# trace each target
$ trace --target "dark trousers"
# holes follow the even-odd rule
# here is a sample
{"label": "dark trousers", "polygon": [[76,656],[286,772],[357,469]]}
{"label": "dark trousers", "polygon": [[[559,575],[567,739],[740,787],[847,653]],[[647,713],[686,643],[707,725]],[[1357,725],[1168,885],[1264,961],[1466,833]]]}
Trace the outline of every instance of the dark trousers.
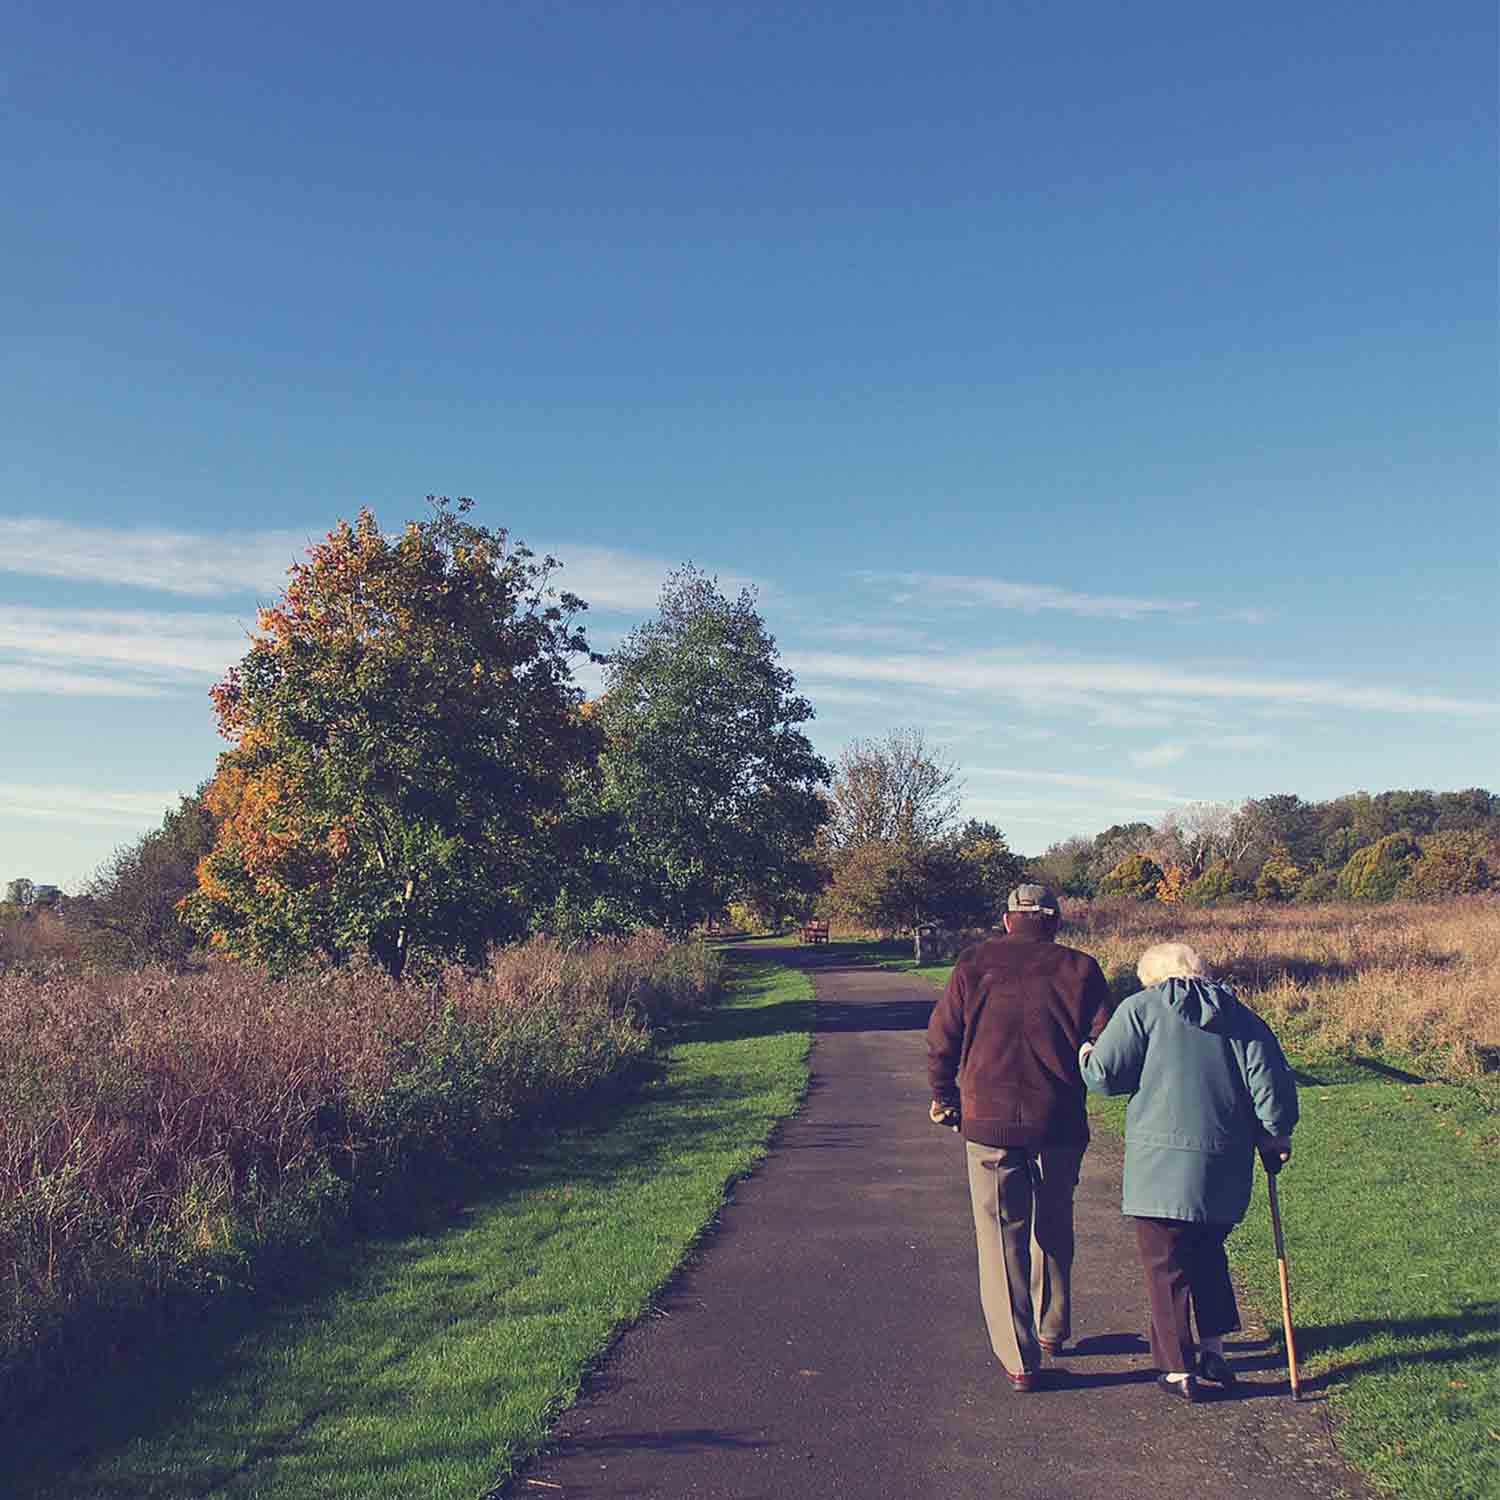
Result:
{"label": "dark trousers", "polygon": [[1167,1219],[1135,1218],[1136,1235],[1150,1302],[1152,1358],[1157,1367],[1166,1372],[1190,1372],[1195,1368],[1193,1339],[1189,1323],[1189,1300],[1200,1338],[1217,1336],[1239,1329],[1240,1321],[1223,1245],[1233,1224],[1187,1222]]}

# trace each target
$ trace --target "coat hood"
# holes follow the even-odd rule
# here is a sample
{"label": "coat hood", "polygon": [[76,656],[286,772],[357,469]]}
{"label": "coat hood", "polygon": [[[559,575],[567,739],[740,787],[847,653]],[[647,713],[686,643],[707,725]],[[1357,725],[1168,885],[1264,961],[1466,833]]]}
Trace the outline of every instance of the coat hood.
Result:
{"label": "coat hood", "polygon": [[1233,1014],[1240,1007],[1237,998],[1227,986],[1201,978],[1170,978],[1155,986],[1168,1008],[1184,1023],[1212,1033],[1225,1031]]}

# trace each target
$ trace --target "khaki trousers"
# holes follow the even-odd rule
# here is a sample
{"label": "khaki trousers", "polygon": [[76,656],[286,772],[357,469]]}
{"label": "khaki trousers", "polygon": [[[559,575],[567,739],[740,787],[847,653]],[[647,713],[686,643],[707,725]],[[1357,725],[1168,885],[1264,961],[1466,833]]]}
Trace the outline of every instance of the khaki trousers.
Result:
{"label": "khaki trousers", "polygon": [[1083,1154],[1082,1147],[1050,1147],[1032,1151],[966,1142],[967,1165],[977,1244],[981,1303],[994,1353],[1008,1373],[1039,1370],[1041,1360],[1039,1341],[1060,1345],[1071,1336],[1070,1308],[1071,1274],[1074,1251],[1073,1202]]}

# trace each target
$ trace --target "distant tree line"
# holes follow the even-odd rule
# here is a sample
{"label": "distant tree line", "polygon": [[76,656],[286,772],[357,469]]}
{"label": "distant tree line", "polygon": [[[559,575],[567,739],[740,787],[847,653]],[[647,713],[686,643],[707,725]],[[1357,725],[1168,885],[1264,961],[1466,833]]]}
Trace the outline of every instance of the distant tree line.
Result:
{"label": "distant tree line", "polygon": [[[385,534],[367,512],[338,526],[293,569],[280,599],[260,612],[250,650],[210,695],[227,748],[210,778],[149,833],[116,853],[65,909],[101,956],[123,962],[181,962],[203,946],[280,971],[364,954],[397,978],[414,963],[479,962],[494,947],[542,930],[570,941],[654,926],[676,933],[728,919],[770,927],[811,915],[883,931],[993,925],[1012,886],[1029,874],[1072,896],[1112,895],[1193,903],[1444,896],[1489,888],[1500,868],[1500,798],[1486,791],[1359,793],[1317,804],[1289,795],[1185,806],[1155,825],[1134,822],[1059,843],[1027,861],[992,823],[962,818],[959,769],[912,727],[849,744],[832,767],[815,753],[803,727],[814,715],[786,669],[749,590],[732,598],[689,564],[666,580],[657,612],[605,656],[592,652],[582,627],[586,602],[556,586],[558,563],[468,519],[469,502],[433,498],[430,515]],[[589,700],[572,673],[584,658],[603,667],[604,692]],[[11,889],[12,911],[27,909],[36,894],[24,880]]]}
{"label": "distant tree line", "polygon": [[1361,791],[1322,802],[1308,802],[1293,794],[1280,794],[1234,803],[1196,803],[1169,814],[1157,825],[1141,822],[1112,826],[1091,839],[1073,838],[1052,845],[1030,868],[1040,878],[1073,896],[1119,895],[1200,906],[1251,900],[1268,902],[1346,900],[1433,899],[1488,890],[1500,882],[1500,796],[1480,788],[1459,791],[1395,790],[1374,795]]}

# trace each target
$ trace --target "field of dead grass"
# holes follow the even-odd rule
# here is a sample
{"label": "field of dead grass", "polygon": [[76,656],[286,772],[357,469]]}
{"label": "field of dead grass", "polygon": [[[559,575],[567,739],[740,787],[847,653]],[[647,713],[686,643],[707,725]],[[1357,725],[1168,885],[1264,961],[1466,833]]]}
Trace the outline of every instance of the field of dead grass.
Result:
{"label": "field of dead grass", "polygon": [[1139,988],[1133,969],[1144,947],[1169,938],[1190,942],[1243,999],[1267,1018],[1287,1045],[1310,1051],[1364,1050],[1420,1057],[1450,1076],[1473,1077],[1493,1068],[1500,1051],[1500,898],[1479,895],[1445,903],[1331,904],[1305,907],[1252,904],[1202,909],[1120,900],[1067,904],[1063,940],[1095,954],[1119,996]]}
{"label": "field of dead grass", "polygon": [[352,1228],[418,1222],[451,1172],[500,1166],[515,1130],[570,1117],[585,1100],[624,1083],[650,1051],[653,1022],[699,1004],[718,988],[719,955],[652,934],[569,953],[543,939],[503,952],[481,973],[451,971],[432,984],[396,985],[375,971],[354,967],[273,981],[246,966],[217,962],[195,973],[90,971],[32,919],[0,947],[0,1265],[0,1407],[137,1325],[141,1314],[176,1298],[228,1286],[256,1287],[295,1267],[318,1241]]}

